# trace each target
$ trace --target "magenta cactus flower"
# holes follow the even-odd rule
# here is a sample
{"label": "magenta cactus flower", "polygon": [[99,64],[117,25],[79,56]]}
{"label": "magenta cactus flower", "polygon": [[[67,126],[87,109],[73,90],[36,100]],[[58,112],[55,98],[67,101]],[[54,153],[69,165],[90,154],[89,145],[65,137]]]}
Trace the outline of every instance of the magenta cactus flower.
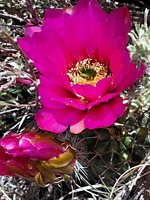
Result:
{"label": "magenta cactus flower", "polygon": [[0,159],[0,175],[18,177],[22,177],[26,178],[30,180],[35,180],[39,185],[43,187],[50,183],[55,183],[60,181],[64,179],[68,179],[70,174],[73,172],[75,163],[75,151],[66,143],[58,139],[54,134],[50,134],[44,133],[45,134],[40,134],[35,131],[22,131],[24,132],[20,135],[13,133],[11,133],[0,139],[0,150],[1,154]]}
{"label": "magenta cactus flower", "polygon": [[130,63],[130,56],[126,49],[126,46],[128,38],[127,34],[131,28],[131,21],[129,12],[126,6],[116,9],[109,14],[103,11],[96,0],[80,0],[75,7],[60,10],[47,8],[42,27],[29,27],[25,29],[25,37],[18,39],[19,44],[28,57],[34,61],[34,66],[40,71],[40,84],[38,88],[42,107],[37,113],[35,117],[39,128],[57,133],[61,133],[66,130],[69,126],[72,133],[78,133],[87,128],[92,129],[110,126],[123,114],[126,106],[119,94],[125,89],[135,82],[139,77],[145,73],[145,68],[142,64],[140,70],[136,70],[136,63]]}

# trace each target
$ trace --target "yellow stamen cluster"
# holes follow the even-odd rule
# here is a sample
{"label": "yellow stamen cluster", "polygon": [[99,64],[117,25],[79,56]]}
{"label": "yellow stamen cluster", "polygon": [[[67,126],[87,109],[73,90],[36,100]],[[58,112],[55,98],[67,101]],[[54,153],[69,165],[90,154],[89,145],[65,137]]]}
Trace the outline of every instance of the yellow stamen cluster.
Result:
{"label": "yellow stamen cluster", "polygon": [[111,73],[108,73],[108,68],[104,64],[97,61],[98,60],[93,61],[92,59],[88,58],[84,60],[79,62],[75,65],[75,67],[70,69],[67,74],[69,77],[72,85],[77,84],[90,84],[94,86],[96,86],[96,83],[100,80],[105,78],[111,76]]}

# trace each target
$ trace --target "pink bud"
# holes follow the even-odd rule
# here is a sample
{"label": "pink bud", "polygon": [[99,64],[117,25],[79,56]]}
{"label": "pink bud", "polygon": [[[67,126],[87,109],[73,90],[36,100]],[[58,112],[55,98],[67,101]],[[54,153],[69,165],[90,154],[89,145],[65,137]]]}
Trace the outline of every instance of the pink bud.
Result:
{"label": "pink bud", "polygon": [[13,133],[8,134],[0,140],[0,152],[1,150],[0,159],[0,175],[3,175],[17,177],[22,177],[26,178],[30,180],[35,180],[40,186],[45,187],[49,183],[55,183],[67,178],[68,178],[74,169],[75,159],[75,152],[73,148],[69,145],[58,138],[53,134],[48,133],[40,134],[35,131],[30,131],[26,130],[20,135]]}

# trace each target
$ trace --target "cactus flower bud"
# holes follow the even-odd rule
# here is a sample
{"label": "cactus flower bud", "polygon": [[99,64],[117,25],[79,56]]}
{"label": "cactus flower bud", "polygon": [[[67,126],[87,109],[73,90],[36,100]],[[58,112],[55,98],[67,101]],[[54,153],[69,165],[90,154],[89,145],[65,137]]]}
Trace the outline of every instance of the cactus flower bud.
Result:
{"label": "cactus flower bud", "polygon": [[19,135],[14,133],[7,135],[0,140],[0,175],[3,175],[17,177],[22,177],[26,178],[30,180],[35,180],[39,186],[45,187],[49,183],[56,183],[62,180],[68,180],[70,174],[73,172],[75,163],[75,151],[71,146],[64,142],[59,139],[53,134],[48,133],[40,134],[35,131],[26,131]]}

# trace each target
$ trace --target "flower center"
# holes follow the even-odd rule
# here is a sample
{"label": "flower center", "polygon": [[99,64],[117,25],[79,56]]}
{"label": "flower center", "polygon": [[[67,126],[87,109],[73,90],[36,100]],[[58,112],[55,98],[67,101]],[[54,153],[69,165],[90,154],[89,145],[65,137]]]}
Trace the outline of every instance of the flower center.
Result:
{"label": "flower center", "polygon": [[78,84],[90,84],[94,86],[96,86],[96,84],[98,81],[107,77],[110,77],[112,75],[107,66],[106,66],[102,63],[98,62],[97,60],[93,61],[92,59],[88,58],[82,61],[78,62],[77,63],[74,68],[69,69],[67,75],[69,76],[71,83],[71,85]]}

